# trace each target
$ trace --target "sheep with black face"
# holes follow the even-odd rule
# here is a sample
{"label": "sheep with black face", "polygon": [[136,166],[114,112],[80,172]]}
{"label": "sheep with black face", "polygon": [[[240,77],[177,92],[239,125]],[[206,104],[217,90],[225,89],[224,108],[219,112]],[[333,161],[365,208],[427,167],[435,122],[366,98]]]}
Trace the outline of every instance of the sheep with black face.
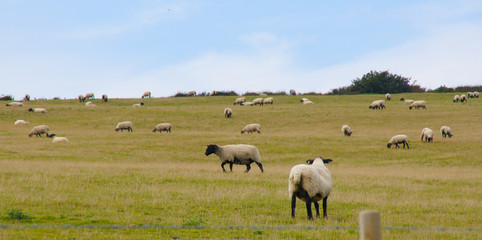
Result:
{"label": "sheep with black face", "polygon": [[229,163],[230,167],[230,171],[232,171],[233,164],[246,165],[246,173],[251,170],[250,164],[254,162],[256,163],[262,172],[264,172],[263,167],[261,163],[261,158],[258,150],[256,146],[243,144],[231,145],[220,146],[215,144],[212,144],[207,146],[205,153],[206,157],[213,153],[217,155],[222,163],[221,162],[221,166],[224,172],[226,172],[224,165]]}

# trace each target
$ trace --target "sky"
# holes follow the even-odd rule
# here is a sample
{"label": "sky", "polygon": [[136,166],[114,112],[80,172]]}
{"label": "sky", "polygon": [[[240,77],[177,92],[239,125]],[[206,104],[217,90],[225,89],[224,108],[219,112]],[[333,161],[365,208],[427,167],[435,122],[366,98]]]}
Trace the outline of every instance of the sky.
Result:
{"label": "sky", "polygon": [[413,83],[432,89],[442,86],[482,85],[482,0],[396,0],[338,1],[326,0],[274,1],[176,0],[172,1],[136,0],[71,1],[45,0],[0,0],[0,95],[12,95],[16,100],[28,93],[33,98],[75,98],[80,94],[94,92],[98,97],[105,93],[111,98],[138,98],[145,91],[151,91],[153,97],[166,97],[193,90],[198,92],[234,91],[238,93],[267,91],[328,92],[332,89],[350,85],[352,81],[371,71],[385,71],[411,78]]}

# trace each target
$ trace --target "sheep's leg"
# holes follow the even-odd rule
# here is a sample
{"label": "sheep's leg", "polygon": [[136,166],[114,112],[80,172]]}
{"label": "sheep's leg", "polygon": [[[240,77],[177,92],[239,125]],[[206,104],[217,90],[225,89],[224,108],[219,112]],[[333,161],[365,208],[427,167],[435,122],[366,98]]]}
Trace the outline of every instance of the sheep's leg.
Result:
{"label": "sheep's leg", "polygon": [[404,141],[404,145],[406,143],[407,147],[408,150],[409,148],[408,142],[405,142]]}
{"label": "sheep's leg", "polygon": [[324,198],[323,199],[323,217],[326,218],[327,218],[327,200],[328,196]]}
{"label": "sheep's leg", "polygon": [[224,165],[228,162],[223,162],[222,161],[221,166],[223,170],[223,172],[227,172],[226,171],[224,167]]}
{"label": "sheep's leg", "polygon": [[291,218],[294,219],[295,217],[296,200],[296,195],[294,194],[292,195],[291,206]]}
{"label": "sheep's leg", "polygon": [[229,166],[230,168],[231,173],[232,172],[233,164],[233,162],[228,163],[230,164]]}
{"label": "sheep's leg", "polygon": [[261,163],[257,163],[256,161],[256,163],[260,169],[263,174],[264,170],[263,167]]}
{"label": "sheep's leg", "polygon": [[320,218],[320,214],[318,201],[317,203],[315,200],[314,204],[316,212],[316,218]]}
{"label": "sheep's leg", "polygon": [[306,200],[306,205],[308,217],[309,220],[313,220],[311,205],[311,198],[308,197]]}
{"label": "sheep's leg", "polygon": [[248,173],[250,171],[251,167],[250,168],[250,163],[248,164],[246,164],[246,171],[244,172]]}
{"label": "sheep's leg", "polygon": [[395,143],[396,148],[400,148],[399,147],[398,143]]}

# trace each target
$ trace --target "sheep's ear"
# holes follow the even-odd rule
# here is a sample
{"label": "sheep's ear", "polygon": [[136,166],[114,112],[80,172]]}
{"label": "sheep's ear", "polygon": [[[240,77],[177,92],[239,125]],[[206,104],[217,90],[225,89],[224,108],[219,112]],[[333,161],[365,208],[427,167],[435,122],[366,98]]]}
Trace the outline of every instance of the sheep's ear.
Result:
{"label": "sheep's ear", "polygon": [[323,159],[323,162],[326,164],[332,162],[332,159]]}

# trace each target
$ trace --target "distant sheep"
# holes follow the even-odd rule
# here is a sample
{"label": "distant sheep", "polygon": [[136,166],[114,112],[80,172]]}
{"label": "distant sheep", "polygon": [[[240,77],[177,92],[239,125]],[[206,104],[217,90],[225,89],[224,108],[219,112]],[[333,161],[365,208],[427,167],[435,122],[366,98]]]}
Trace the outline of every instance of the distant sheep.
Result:
{"label": "distant sheep", "polygon": [[123,133],[123,130],[128,130],[128,132],[133,132],[133,128],[132,128],[133,126],[132,122],[128,121],[122,121],[124,122],[119,122],[116,127],[115,130],[115,131],[119,131],[120,129]]}
{"label": "distant sheep", "polygon": [[382,109],[386,108],[385,101],[386,100],[377,100],[373,101],[369,106],[369,109],[378,109],[382,110]]}
{"label": "distant sheep", "polygon": [[343,125],[341,129],[342,133],[344,133],[345,136],[351,136],[352,132],[351,128],[347,125]]}
{"label": "distant sheep", "polygon": [[264,172],[263,167],[261,163],[261,158],[258,150],[256,146],[243,144],[231,145],[220,146],[215,144],[212,144],[207,146],[205,153],[206,157],[213,153],[217,155],[222,163],[221,162],[221,166],[224,172],[226,172],[224,165],[229,162],[230,166],[230,171],[232,171],[233,164],[246,165],[246,173],[251,170],[250,164],[254,162],[256,163],[262,172]]}
{"label": "distant sheep", "polygon": [[451,130],[451,128],[447,126],[442,126],[440,130],[443,138],[446,138],[447,135],[450,139],[453,136]]}
{"label": "distant sheep", "polygon": [[133,103],[132,107],[136,107],[139,108],[145,105],[143,104],[145,103],[140,102],[142,103],[134,104]]}
{"label": "distant sheep", "polygon": [[23,99],[25,101],[30,101],[30,95],[28,94],[27,93]]}
{"label": "distant sheep", "polygon": [[245,102],[240,105],[247,106],[254,106],[254,102]]}
{"label": "distant sheep", "polygon": [[398,148],[399,148],[398,144],[402,144],[403,142],[403,147],[404,149],[406,144],[408,150],[409,148],[408,141],[408,137],[405,135],[397,135],[393,137],[392,137],[387,145],[387,148],[390,148],[394,143],[397,149]]}
{"label": "distant sheep", "polygon": [[95,107],[96,105],[89,101],[85,103],[85,106],[90,107]]}
{"label": "distant sheep", "polygon": [[475,98],[479,98],[479,92],[475,91],[473,93]]}
{"label": "distant sheep", "polygon": [[86,99],[95,99],[94,93],[86,93],[84,97],[84,101]]}
{"label": "distant sheep", "polygon": [[467,98],[465,94],[462,94],[460,97],[460,102],[463,102],[461,103],[466,102],[467,102]]}
{"label": "distant sheep", "polygon": [[424,101],[414,101],[409,107],[410,111],[413,108],[419,109],[420,108],[426,109],[426,102]]}
{"label": "distant sheep", "polygon": [[78,95],[78,98],[79,102],[84,102],[85,100],[84,96],[82,95]]}
{"label": "distant sheep", "polygon": [[30,132],[28,136],[31,137],[34,135],[36,135],[36,137],[41,137],[42,134],[46,134],[48,138],[49,134],[47,133],[50,131],[49,127],[46,125],[40,125],[35,127],[30,131]]}
{"label": "distant sheep", "polygon": [[254,105],[261,105],[262,107],[263,103],[263,98],[257,98],[252,101]]}
{"label": "distant sheep", "polygon": [[23,120],[16,120],[14,123],[14,125],[27,125],[30,123]]}
{"label": "distant sheep", "polygon": [[224,110],[224,114],[226,118],[231,118],[233,112],[231,108],[225,108]]}
{"label": "distant sheep", "polygon": [[319,218],[320,214],[318,201],[323,200],[323,217],[327,218],[327,200],[333,187],[333,183],[330,171],[326,167],[325,165],[333,161],[330,159],[324,159],[321,157],[305,161],[311,165],[302,164],[298,164],[291,169],[288,181],[289,185],[288,189],[291,200],[291,218],[295,219],[296,198],[300,199],[306,203],[308,219],[312,221],[313,217],[311,207],[311,203],[314,203],[316,212],[316,217]]}
{"label": "distant sheep", "polygon": [[66,142],[70,142],[69,141],[66,137],[59,137],[54,134],[47,136],[51,138],[52,138],[52,143]]}
{"label": "distant sheep", "polygon": [[244,134],[245,132],[250,133],[254,132],[258,132],[258,134],[262,132],[260,132],[261,125],[256,123],[252,123],[254,124],[249,124],[244,127],[241,131],[241,134]]}
{"label": "distant sheep", "polygon": [[144,92],[141,98],[151,98],[151,92],[149,91],[145,91],[147,92]]}
{"label": "distant sheep", "polygon": [[296,95],[296,91],[293,89],[290,90],[290,95]]}
{"label": "distant sheep", "polygon": [[402,101],[406,103],[409,103],[410,104],[414,102],[414,100],[407,100],[403,98],[401,98],[400,101]]}
{"label": "distant sheep", "polygon": [[386,100],[391,100],[391,94],[390,93],[386,93],[385,96]]}
{"label": "distant sheep", "polygon": [[267,97],[269,98],[265,98],[263,101],[263,104],[271,104],[272,105],[274,101],[273,97]]}
{"label": "distant sheep", "polygon": [[313,102],[306,98],[303,98],[299,101],[302,102],[303,105],[308,104],[313,104]]}
{"label": "distant sheep", "polygon": [[9,103],[8,103],[4,106],[6,106],[21,107],[25,105],[21,102],[11,102]]}
{"label": "distant sheep", "polygon": [[157,124],[153,130],[153,132],[160,131],[158,132],[162,133],[162,131],[171,132],[172,124],[168,123],[159,123],[161,124]]}
{"label": "distant sheep", "polygon": [[108,96],[105,94],[102,95],[102,100],[103,102],[107,102],[108,100]]}
{"label": "distant sheep", "polygon": [[428,128],[424,128],[423,130],[422,128],[421,137],[421,141],[424,141],[424,138],[426,142],[433,142],[433,130],[432,130]]}
{"label": "distant sheep", "polygon": [[29,108],[28,112],[29,110],[29,112],[40,113],[47,113],[47,110],[43,108]]}
{"label": "distant sheep", "polygon": [[246,97],[242,97],[238,98],[235,100],[233,105],[240,104],[238,105],[242,105],[245,101],[246,103]]}
{"label": "distant sheep", "polygon": [[453,98],[453,102],[456,103],[458,103],[460,100],[460,96],[459,95],[455,95]]}
{"label": "distant sheep", "polygon": [[189,91],[187,94],[187,96],[196,96],[196,91]]}
{"label": "distant sheep", "polygon": [[473,93],[474,92],[468,92],[467,95],[468,98],[475,98],[475,97]]}

